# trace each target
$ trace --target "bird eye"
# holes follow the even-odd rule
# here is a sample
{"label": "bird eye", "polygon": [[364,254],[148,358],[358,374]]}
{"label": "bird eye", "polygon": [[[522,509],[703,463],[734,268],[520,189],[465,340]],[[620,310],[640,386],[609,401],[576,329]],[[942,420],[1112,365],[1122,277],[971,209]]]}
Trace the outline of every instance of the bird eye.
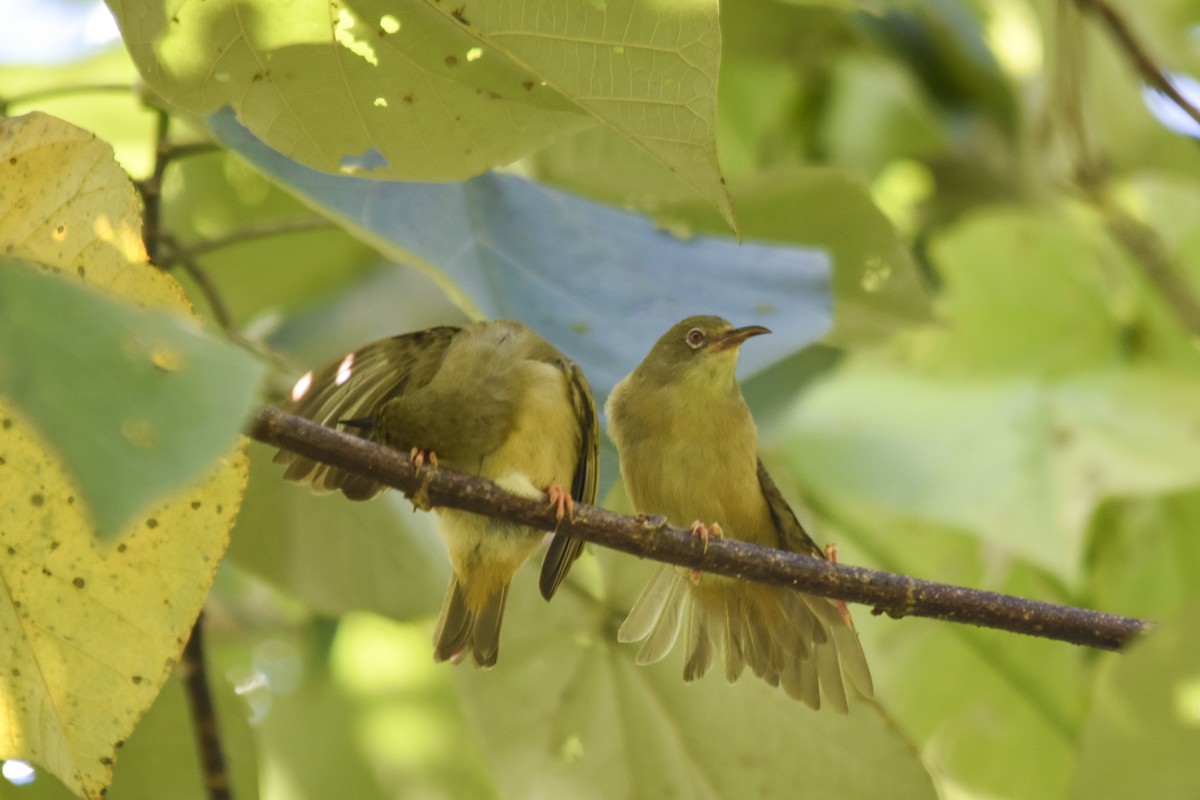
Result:
{"label": "bird eye", "polygon": [[698,348],[705,343],[706,337],[704,331],[699,328],[692,328],[688,333],[686,337],[686,341],[689,346],[694,349]]}

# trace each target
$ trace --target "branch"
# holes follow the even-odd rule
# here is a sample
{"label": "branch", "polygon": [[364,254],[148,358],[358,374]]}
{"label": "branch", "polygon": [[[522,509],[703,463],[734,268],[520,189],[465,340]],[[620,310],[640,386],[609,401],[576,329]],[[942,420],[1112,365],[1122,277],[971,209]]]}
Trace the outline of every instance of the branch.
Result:
{"label": "branch", "polygon": [[[919,616],[970,624],[1105,649],[1119,649],[1152,626],[1142,620],[927,581],[907,576],[836,563],[726,538],[710,538],[707,548],[689,531],[671,526],[661,517],[627,517],[598,507],[576,504],[574,520],[563,520],[558,531],[617,550],[689,568],[797,589],[808,593],[871,605],[875,614],[885,613],[892,617]],[[420,491],[432,505],[457,508],[546,530],[556,529],[553,508],[543,500],[521,497],[502,490],[490,481],[445,470],[418,469],[407,455],[272,408],[261,409],[249,432],[254,439],[366,476],[409,494]]]}
{"label": "branch", "polygon": [[205,786],[209,800],[230,800],[232,795],[213,701],[208,681],[203,640],[204,614],[202,610],[194,625],[180,663],[182,677],[189,703]]}

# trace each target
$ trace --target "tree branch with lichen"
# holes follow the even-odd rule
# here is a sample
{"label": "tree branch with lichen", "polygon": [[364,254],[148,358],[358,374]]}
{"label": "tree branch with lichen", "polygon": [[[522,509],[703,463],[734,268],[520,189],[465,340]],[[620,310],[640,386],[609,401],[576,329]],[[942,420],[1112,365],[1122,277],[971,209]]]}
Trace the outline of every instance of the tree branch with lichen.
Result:
{"label": "tree branch with lichen", "polygon": [[[1152,626],[1145,621],[1096,611],[938,583],[909,576],[841,564],[730,539],[712,538],[706,545],[687,530],[668,525],[663,517],[628,517],[598,507],[579,504],[573,516],[557,525],[559,531],[612,549],[693,569],[793,588],[809,593],[872,606],[873,613],[895,617],[918,616],[980,626],[1102,649],[1120,649]],[[418,468],[408,455],[275,409],[265,408],[254,421],[248,434],[258,440],[371,478],[408,494],[418,492],[433,505],[456,508],[547,530],[556,528],[554,509],[545,502],[508,493],[490,481],[441,469]]]}

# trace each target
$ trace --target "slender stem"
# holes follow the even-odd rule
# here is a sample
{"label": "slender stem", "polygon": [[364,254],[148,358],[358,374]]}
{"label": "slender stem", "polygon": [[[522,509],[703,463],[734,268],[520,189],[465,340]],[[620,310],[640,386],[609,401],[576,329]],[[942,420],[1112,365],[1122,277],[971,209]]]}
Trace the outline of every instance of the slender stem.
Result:
{"label": "slender stem", "polygon": [[220,293],[206,271],[190,253],[179,246],[173,236],[165,235],[161,237],[161,242],[167,249],[159,266],[165,268],[169,265],[178,264],[195,282],[203,294],[218,324],[226,334],[235,339],[241,339],[230,313]]}
{"label": "slender stem", "polygon": [[185,689],[188,697],[205,786],[210,800],[231,800],[232,796],[225,758],[221,745],[219,728],[206,671],[203,637],[203,611],[194,624],[180,664]]}
{"label": "slender stem", "polygon": [[274,221],[245,227],[223,237],[202,241],[186,247],[176,245],[173,252],[165,255],[159,266],[166,268],[189,259],[194,259],[220,249],[255,240],[281,235],[336,228],[335,224],[323,218],[317,217]]}
{"label": "slender stem", "polygon": [[[557,526],[562,533],[636,555],[699,570],[788,587],[823,596],[872,605],[874,613],[897,617],[921,616],[998,629],[1104,649],[1119,649],[1150,628],[1146,621],[1089,610],[948,585],[907,576],[836,563],[726,538],[709,539],[707,547],[688,531],[670,526],[662,518],[629,518],[601,508],[577,504],[574,516]],[[368,477],[411,495],[418,492],[433,505],[457,508],[551,531],[556,525],[553,508],[544,501],[507,493],[488,480],[444,470],[419,469],[405,454],[271,408],[261,410],[248,433],[255,439]]]}
{"label": "slender stem", "polygon": [[170,145],[167,139],[170,125],[170,117],[166,111],[159,109],[156,116],[155,159],[151,176],[137,185],[143,200],[143,240],[150,262],[157,265],[162,237],[161,218],[161,201],[163,176],[170,159]]}
{"label": "slender stem", "polygon": [[1145,83],[1165,95],[1198,124],[1200,124],[1200,110],[1182,94],[1137,39],[1131,28],[1118,11],[1105,0],[1074,0],[1080,9],[1095,14],[1105,25],[1117,41]]}

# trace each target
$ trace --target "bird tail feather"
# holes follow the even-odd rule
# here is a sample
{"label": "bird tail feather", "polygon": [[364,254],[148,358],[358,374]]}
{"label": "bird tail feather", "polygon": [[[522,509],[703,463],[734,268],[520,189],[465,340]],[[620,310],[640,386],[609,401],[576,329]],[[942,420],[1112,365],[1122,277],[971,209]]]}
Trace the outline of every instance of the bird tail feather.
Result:
{"label": "bird tail feather", "polygon": [[[633,606],[617,635],[620,642],[645,641],[635,660],[641,666],[663,659],[684,632],[684,680],[690,682],[704,675],[713,662],[714,639],[724,650],[725,677],[732,684],[748,666],[756,676],[773,686],[781,686],[788,695],[817,710],[823,700],[838,713],[848,713],[851,686],[864,697],[874,696],[870,672],[857,635],[833,601],[784,589],[755,585],[747,591],[703,590],[691,584],[683,570],[664,564],[656,571]],[[702,580],[728,580],[714,576],[703,576]]]}
{"label": "bird tail feather", "polygon": [[435,662],[450,660],[456,664],[469,651],[479,667],[491,667],[495,665],[498,655],[500,630],[509,586],[505,584],[487,596],[481,608],[476,612],[472,611],[467,604],[462,584],[452,575],[433,638]]}

